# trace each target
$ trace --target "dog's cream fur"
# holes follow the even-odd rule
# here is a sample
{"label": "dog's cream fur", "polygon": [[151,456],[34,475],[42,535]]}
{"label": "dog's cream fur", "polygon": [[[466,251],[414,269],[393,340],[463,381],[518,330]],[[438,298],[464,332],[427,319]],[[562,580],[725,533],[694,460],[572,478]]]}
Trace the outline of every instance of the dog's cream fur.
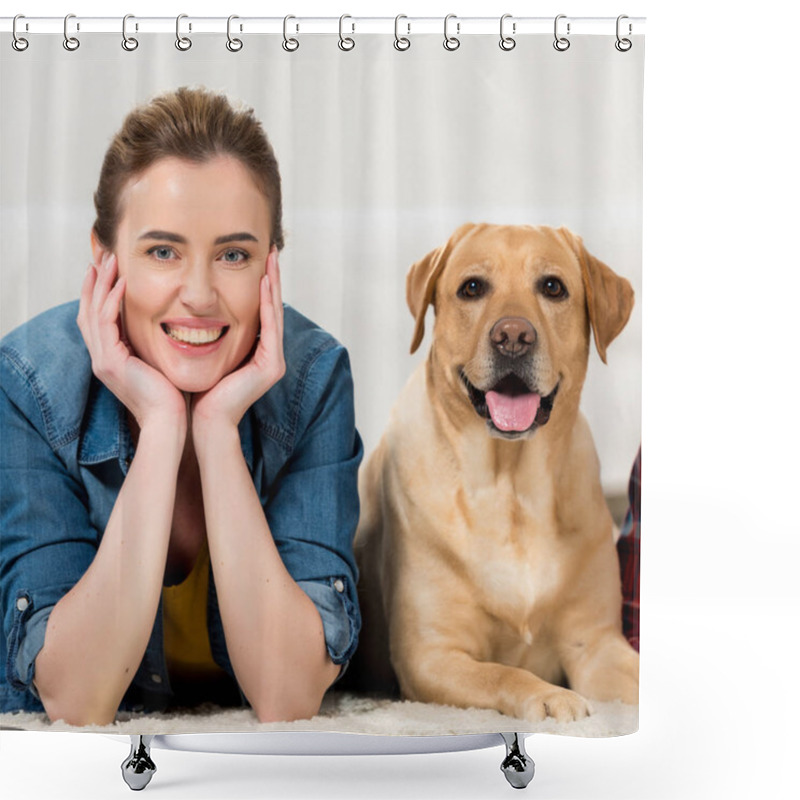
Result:
{"label": "dog's cream fur", "polygon": [[[535,721],[551,716],[566,721],[589,714],[587,699],[638,702],[638,656],[621,634],[621,591],[612,520],[601,491],[598,460],[589,428],[578,407],[590,346],[590,327],[601,358],[627,321],[634,301],[630,284],[588,253],[579,238],[565,229],[468,224],[458,229],[446,244],[412,266],[407,279],[407,301],[416,321],[412,353],[423,339],[426,306],[433,303],[436,315],[432,348],[399,397],[384,435],[360,476],[362,515],[356,539],[364,620],[361,657],[373,687],[397,677],[402,694],[409,699],[468,707],[483,707]],[[477,412],[463,378],[479,390],[488,391],[498,379],[497,348],[489,339],[497,319],[528,319],[536,334],[529,354],[515,361],[527,384],[543,397],[557,389],[549,419],[530,432],[501,432]],[[465,299],[458,289],[477,276],[485,289],[481,297]],[[546,278],[558,278],[568,294],[554,298],[541,289]]]}

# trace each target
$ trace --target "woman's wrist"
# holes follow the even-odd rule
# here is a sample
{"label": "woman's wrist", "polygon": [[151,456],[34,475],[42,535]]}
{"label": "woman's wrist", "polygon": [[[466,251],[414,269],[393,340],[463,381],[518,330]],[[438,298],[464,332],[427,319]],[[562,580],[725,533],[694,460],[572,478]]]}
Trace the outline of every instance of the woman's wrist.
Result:
{"label": "woman's wrist", "polygon": [[188,431],[187,416],[185,410],[181,412],[177,410],[171,413],[164,411],[152,414],[143,419],[139,424],[138,443],[137,449],[147,442],[151,443],[156,447],[163,450],[170,449],[180,457],[183,451]]}
{"label": "woman's wrist", "polygon": [[193,415],[191,424],[193,445],[202,470],[204,460],[215,455],[219,456],[226,452],[241,452],[241,447],[238,426],[226,417],[210,418]]}

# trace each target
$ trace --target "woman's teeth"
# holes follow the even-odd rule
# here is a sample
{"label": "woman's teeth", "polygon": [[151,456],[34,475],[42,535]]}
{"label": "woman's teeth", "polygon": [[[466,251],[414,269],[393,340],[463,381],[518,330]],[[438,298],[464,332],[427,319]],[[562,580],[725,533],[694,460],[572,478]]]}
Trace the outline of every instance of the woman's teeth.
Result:
{"label": "woman's teeth", "polygon": [[166,333],[173,339],[180,342],[195,345],[201,345],[211,343],[219,339],[222,335],[224,328],[193,328],[165,325],[163,326]]}

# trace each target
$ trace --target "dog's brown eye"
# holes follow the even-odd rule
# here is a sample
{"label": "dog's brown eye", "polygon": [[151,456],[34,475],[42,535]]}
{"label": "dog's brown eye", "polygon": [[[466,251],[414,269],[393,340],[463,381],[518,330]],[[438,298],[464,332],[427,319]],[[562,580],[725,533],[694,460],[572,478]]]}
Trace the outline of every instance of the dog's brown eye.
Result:
{"label": "dog's brown eye", "polygon": [[464,282],[458,291],[458,296],[465,299],[475,299],[483,295],[486,290],[486,284],[481,280],[477,278],[471,278]]}
{"label": "dog's brown eye", "polygon": [[553,277],[545,277],[540,284],[542,293],[552,299],[562,299],[568,296],[566,288],[560,279]]}

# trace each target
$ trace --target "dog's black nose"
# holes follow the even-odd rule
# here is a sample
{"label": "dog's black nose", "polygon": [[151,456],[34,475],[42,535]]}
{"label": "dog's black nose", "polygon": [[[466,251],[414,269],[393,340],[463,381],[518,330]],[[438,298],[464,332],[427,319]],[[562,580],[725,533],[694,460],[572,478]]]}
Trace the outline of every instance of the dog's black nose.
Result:
{"label": "dog's black nose", "polygon": [[506,317],[497,321],[490,331],[490,340],[495,348],[503,355],[514,358],[527,354],[533,346],[536,340],[536,332],[532,325],[527,319],[519,317]]}

